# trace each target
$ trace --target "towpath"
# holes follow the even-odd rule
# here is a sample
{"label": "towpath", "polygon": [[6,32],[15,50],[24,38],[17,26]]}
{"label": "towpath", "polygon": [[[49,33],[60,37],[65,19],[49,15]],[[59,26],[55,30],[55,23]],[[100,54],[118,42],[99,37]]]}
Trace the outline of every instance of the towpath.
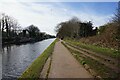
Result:
{"label": "towpath", "polygon": [[91,76],[91,74],[87,71],[86,70],[81,64],[80,66],[80,64],[72,55],[68,50],[66,47],[64,47],[62,43],[60,42],[62,41],[58,41],[55,45],[53,54],[52,55],[52,60],[50,70],[48,77],[49,78],[93,78],[93,76]]}

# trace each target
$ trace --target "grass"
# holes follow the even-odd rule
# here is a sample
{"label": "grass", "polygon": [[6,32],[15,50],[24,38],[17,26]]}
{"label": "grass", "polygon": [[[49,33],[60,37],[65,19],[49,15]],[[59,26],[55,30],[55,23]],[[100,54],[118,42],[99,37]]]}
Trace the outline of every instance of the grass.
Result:
{"label": "grass", "polygon": [[46,79],[48,79],[48,74],[49,76],[51,66],[52,58],[53,57],[51,57],[49,65],[46,76]]}
{"label": "grass", "polygon": [[117,51],[117,50],[103,47],[93,45],[82,43],[80,41],[69,39],[64,39],[66,40],[64,41],[69,43],[80,47],[83,48],[93,51],[97,53],[99,53],[113,58],[120,58],[120,52]]}
{"label": "grass", "polygon": [[71,49],[66,46],[67,45],[63,43],[63,45],[69,49],[69,50],[78,61],[79,63],[83,65],[86,64],[90,66],[90,68],[94,70],[97,74],[98,75],[99,75],[105,80],[114,80],[117,76],[118,78],[118,74],[117,73],[113,71],[109,68],[97,61],[93,59],[91,59],[91,58],[86,56],[86,57],[81,56],[81,53],[77,51]]}
{"label": "grass", "polygon": [[[111,80],[112,78],[117,78],[117,76],[118,74],[113,71],[109,68],[97,61],[90,58],[85,58],[82,60],[86,62],[85,63],[89,65],[92,69],[94,69],[96,73],[106,80]],[[94,65],[93,66],[93,64],[94,64]],[[113,80],[114,80],[115,79],[113,79]]]}
{"label": "grass", "polygon": [[30,80],[34,80],[32,79],[36,80],[39,79],[40,73],[45,63],[48,58],[52,53],[54,48],[54,46],[57,41],[57,38],[55,41],[51,43],[51,44],[39,57],[35,59],[32,63],[22,74],[19,78],[18,80],[22,80],[24,78]]}

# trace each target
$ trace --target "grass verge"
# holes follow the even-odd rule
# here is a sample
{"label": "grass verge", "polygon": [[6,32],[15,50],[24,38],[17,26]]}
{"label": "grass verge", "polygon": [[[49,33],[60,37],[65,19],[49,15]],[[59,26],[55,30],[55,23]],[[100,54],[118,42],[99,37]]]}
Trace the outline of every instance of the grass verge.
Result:
{"label": "grass verge", "polygon": [[46,79],[48,79],[48,74],[49,76],[51,66],[52,60],[52,55],[50,61],[49,65],[46,76]]}
{"label": "grass verge", "polygon": [[35,59],[32,63],[22,74],[19,78],[18,80],[23,80],[25,77],[25,79],[34,80],[32,79],[36,80],[39,79],[40,73],[45,63],[48,58],[52,53],[54,48],[54,46],[57,41],[57,38],[55,41],[51,43],[51,44],[39,57]]}
{"label": "grass verge", "polygon": [[120,53],[119,55],[120,52],[114,49],[107,48],[93,45],[81,43],[80,41],[76,40],[69,39],[64,39],[66,43],[67,42],[76,46],[89,50],[93,51],[97,53],[101,54],[114,58],[120,58]]}
{"label": "grass verge", "polygon": [[[85,56],[84,58],[82,55],[83,54],[79,52],[71,49],[68,47],[67,46],[66,44],[62,43],[65,47],[67,47],[67,48],[77,60],[80,64],[85,65],[86,64],[90,66],[90,69],[94,70],[96,74],[95,76],[101,76],[103,80],[116,80],[114,79],[118,78],[118,74],[117,73],[113,71],[109,68],[99,62],[95,60],[90,58],[90,57]],[[89,70],[88,69],[88,71],[89,71]]]}

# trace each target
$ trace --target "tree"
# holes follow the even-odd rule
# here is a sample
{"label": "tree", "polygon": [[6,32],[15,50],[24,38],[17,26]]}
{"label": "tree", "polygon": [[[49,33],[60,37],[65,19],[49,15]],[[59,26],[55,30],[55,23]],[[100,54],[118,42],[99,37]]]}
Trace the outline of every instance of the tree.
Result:
{"label": "tree", "polygon": [[[14,19],[14,18],[7,15],[3,13],[1,15],[1,23],[2,29],[3,37],[12,37],[16,35],[10,35],[17,32],[16,28],[17,29],[19,27],[20,27],[16,19]],[[5,34],[7,35],[4,35]]]}
{"label": "tree", "polygon": [[74,38],[85,37],[92,36],[93,35],[93,31],[92,27],[93,29],[92,25],[91,21],[90,21],[86,23],[82,23],[77,17],[74,17],[68,21],[64,22],[62,22],[59,24],[58,24],[56,28],[58,38],[59,37],[69,37]]}
{"label": "tree", "polygon": [[23,37],[27,36],[26,35],[26,30],[23,30]]}
{"label": "tree", "polygon": [[92,27],[93,29],[91,21],[90,21],[86,23],[84,22],[85,23],[80,23],[79,33],[80,37],[85,37],[92,36],[93,32]]}
{"label": "tree", "polygon": [[119,24],[120,26],[120,0],[118,3],[118,7],[116,13],[115,12],[115,17],[113,17],[113,22],[115,22]]}
{"label": "tree", "polygon": [[8,16],[5,16],[5,21],[6,27],[7,37],[9,37],[10,32],[10,28],[12,27],[8,26]]}
{"label": "tree", "polygon": [[33,38],[37,37],[39,34],[40,30],[38,29],[39,28],[33,25],[29,25],[31,26],[28,26],[26,30],[29,32],[29,36]]}
{"label": "tree", "polygon": [[79,35],[80,23],[82,23],[77,17],[73,17],[70,21],[69,19],[70,24],[69,25],[71,28],[71,37],[75,38],[79,37]]}
{"label": "tree", "polygon": [[120,48],[120,1],[118,2],[118,6],[115,16],[113,18],[113,22],[116,23],[117,29],[116,35],[116,39],[118,42]]}
{"label": "tree", "polygon": [[119,41],[120,39],[120,2],[119,0],[118,6],[116,18],[117,18],[118,28],[118,32],[117,33]]}
{"label": "tree", "polygon": [[74,37],[74,38],[79,36],[79,24],[80,22],[78,18],[76,17],[74,17],[68,21],[64,22],[62,22],[56,26],[56,30],[58,38],[59,37]]}
{"label": "tree", "polygon": [[[68,27],[68,22],[61,22],[61,23],[57,25],[56,29],[57,33],[57,36],[61,38],[62,37],[70,36],[72,34],[70,33],[71,31],[70,27]],[[68,29],[69,29],[69,30],[68,31]]]}
{"label": "tree", "polygon": [[118,42],[118,52],[120,49],[120,0],[118,3],[117,13],[115,15],[114,19],[113,19],[116,24],[117,22],[118,29],[117,30],[116,39]]}

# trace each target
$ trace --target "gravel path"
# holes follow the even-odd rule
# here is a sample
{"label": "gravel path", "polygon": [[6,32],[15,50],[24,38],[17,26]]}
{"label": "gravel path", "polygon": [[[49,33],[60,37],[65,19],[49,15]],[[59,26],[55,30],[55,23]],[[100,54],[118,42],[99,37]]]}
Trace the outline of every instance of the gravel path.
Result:
{"label": "gravel path", "polygon": [[61,41],[58,41],[55,45],[54,51],[52,57],[52,61],[50,71],[48,77],[49,78],[93,78],[93,76],[91,76],[91,74],[85,70],[85,68],[81,65],[79,63],[72,55],[67,49],[67,48],[64,47],[61,43]]}

